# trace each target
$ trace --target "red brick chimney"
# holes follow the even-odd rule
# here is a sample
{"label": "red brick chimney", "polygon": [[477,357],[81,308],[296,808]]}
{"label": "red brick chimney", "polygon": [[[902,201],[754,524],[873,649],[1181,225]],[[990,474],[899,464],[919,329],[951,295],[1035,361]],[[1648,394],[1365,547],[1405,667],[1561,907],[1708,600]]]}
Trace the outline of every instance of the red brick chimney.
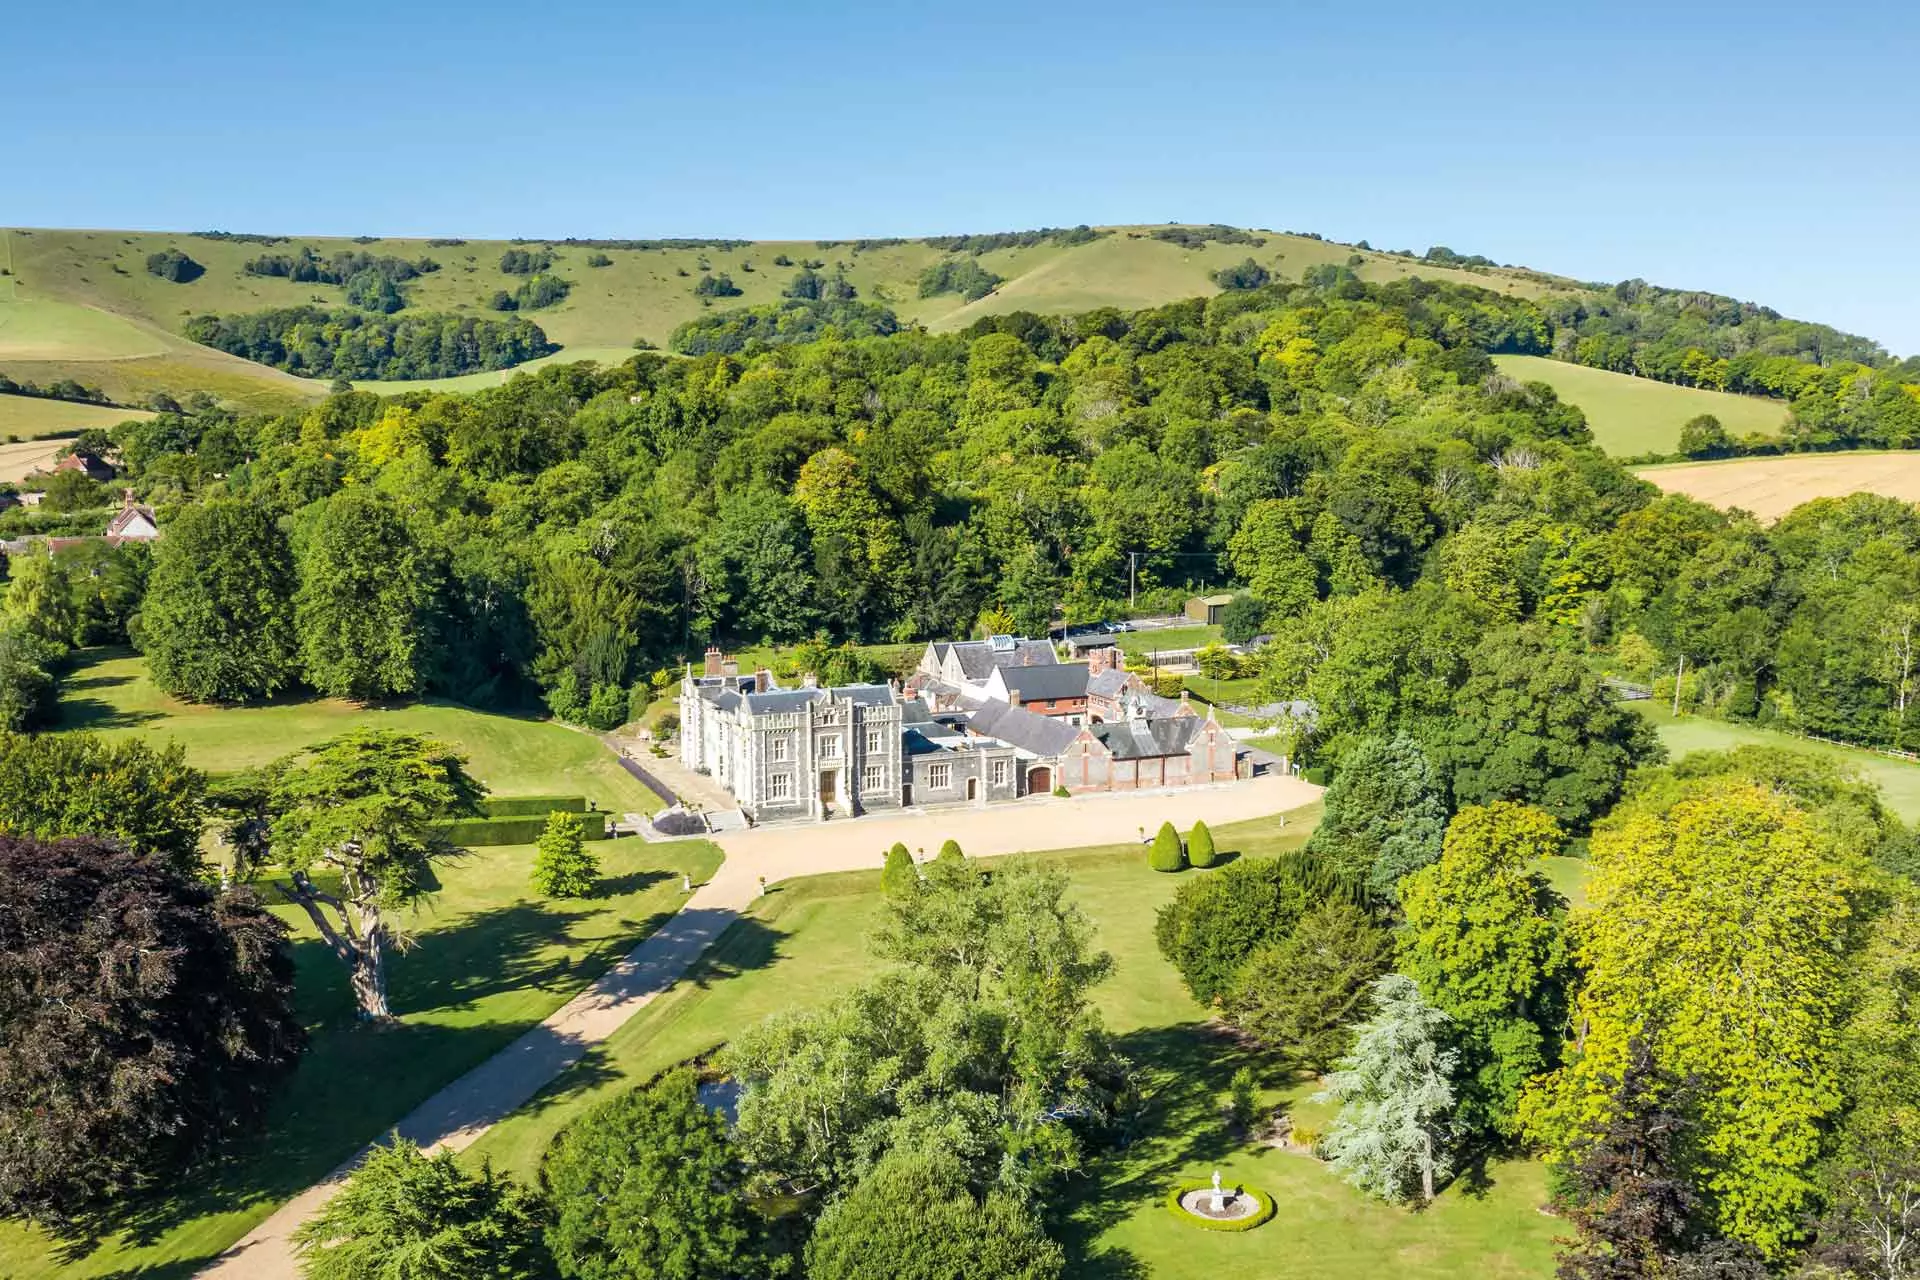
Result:
{"label": "red brick chimney", "polygon": [[704,659],[704,675],[711,677],[719,677],[723,672],[723,658],[722,651],[716,646],[709,646],[705,652]]}
{"label": "red brick chimney", "polygon": [[1124,670],[1123,656],[1116,645],[1104,645],[1087,651],[1088,674],[1090,678],[1109,670]]}

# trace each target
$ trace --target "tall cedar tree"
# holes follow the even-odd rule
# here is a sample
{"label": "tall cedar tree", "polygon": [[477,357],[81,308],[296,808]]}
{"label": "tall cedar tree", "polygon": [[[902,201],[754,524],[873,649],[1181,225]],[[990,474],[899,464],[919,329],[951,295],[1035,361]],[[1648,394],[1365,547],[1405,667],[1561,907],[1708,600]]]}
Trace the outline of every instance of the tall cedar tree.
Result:
{"label": "tall cedar tree", "polygon": [[1446,1015],[1425,1002],[1415,982],[1401,974],[1387,974],[1372,985],[1375,1014],[1355,1029],[1355,1042],[1315,1100],[1339,1102],[1340,1109],[1322,1141],[1332,1167],[1359,1190],[1392,1202],[1433,1200],[1439,1180],[1451,1173],[1455,1137],[1452,1115],[1456,1099],[1452,1080],[1459,1066],[1457,1052],[1447,1045],[1452,1028]]}
{"label": "tall cedar tree", "polygon": [[698,1280],[710,1276],[764,1276],[777,1273],[776,1260],[767,1252],[761,1219],[746,1197],[746,1170],[731,1145],[723,1118],[699,1100],[692,1071],[680,1069],[594,1108],[562,1132],[542,1164],[541,1181],[553,1217],[546,1236],[561,1275],[570,1280]]}
{"label": "tall cedar tree", "polygon": [[284,925],[244,890],[221,894],[154,857],[143,857],[94,839],[47,842],[0,835],[0,1082],[0,1213],[68,1227],[131,1191],[172,1181],[228,1138],[257,1124],[274,1087],[297,1060],[305,1036],[290,1004],[293,975]]}
{"label": "tall cedar tree", "polygon": [[447,1150],[428,1158],[410,1141],[379,1145],[315,1216],[298,1226],[292,1238],[306,1280],[541,1280],[550,1273],[541,1240],[541,1212],[535,1196],[485,1164],[474,1174],[465,1170]]}
{"label": "tall cedar tree", "polygon": [[[467,774],[463,757],[445,745],[415,735],[389,731],[358,730],[279,764],[271,797],[271,850],[290,875],[289,895],[303,908],[335,956],[349,968],[353,992],[363,1020],[390,1018],[384,959],[389,946],[404,946],[409,940],[392,916],[419,901],[434,885],[433,864],[457,852],[436,827],[441,820],[474,810],[485,789]],[[337,877],[338,892],[321,887]]]}
{"label": "tall cedar tree", "polygon": [[199,843],[204,824],[205,775],[187,764],[183,747],[175,740],[156,747],[138,739],[111,741],[94,734],[64,733],[29,736],[0,733],[0,830],[43,838],[93,836],[168,862],[184,874],[195,874],[201,866]]}
{"label": "tall cedar tree", "polygon": [[346,489],[326,500],[301,549],[296,612],[305,681],[325,695],[367,701],[414,693],[422,688],[431,653],[430,612],[435,596],[435,574],[393,501],[382,494],[363,489]]}
{"label": "tall cedar tree", "polygon": [[141,631],[154,683],[172,695],[194,702],[239,703],[269,698],[297,679],[297,636],[294,619],[295,574],[288,542],[267,511],[255,502],[219,500],[183,508],[154,549],[154,565],[141,614]]}

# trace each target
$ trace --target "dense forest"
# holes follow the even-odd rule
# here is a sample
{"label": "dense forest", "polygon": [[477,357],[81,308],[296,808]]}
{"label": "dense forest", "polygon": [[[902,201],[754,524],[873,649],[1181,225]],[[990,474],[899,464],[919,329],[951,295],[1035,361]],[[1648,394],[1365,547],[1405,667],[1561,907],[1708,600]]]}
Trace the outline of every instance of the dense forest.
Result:
{"label": "dense forest", "polygon": [[[191,317],[185,325],[186,337],[210,347],[304,376],[355,379],[423,379],[508,368],[557,350],[538,326],[525,319],[495,320],[431,313],[392,317],[349,310],[333,311],[313,306],[297,306],[244,315]],[[375,276],[375,288],[392,283]]]}
{"label": "dense forest", "polygon": [[[332,530],[340,557],[373,565],[383,593],[406,565],[404,600],[339,608],[374,629],[353,675],[325,674],[298,634],[254,649],[284,657],[258,678],[175,685],[211,700],[244,700],[294,683],[376,697],[430,691],[481,704],[545,700],[564,715],[605,720],[626,706],[626,689],[705,643],[910,641],[969,633],[984,614],[1028,632],[1114,613],[1133,582],[1141,590],[1232,578],[1257,601],[1256,623],[1278,634],[1264,673],[1274,696],[1311,698],[1321,720],[1304,753],[1328,763],[1385,725],[1438,734],[1466,683],[1541,647],[1645,681],[1681,675],[1682,704],[1882,745],[1911,745],[1920,520],[1909,507],[1868,497],[1812,505],[1770,530],[1651,488],[1590,447],[1583,415],[1541,384],[1521,385],[1496,373],[1486,352],[1546,349],[1551,325],[1538,306],[1469,287],[1343,280],[1324,287],[1279,284],[1135,313],[989,317],[960,335],[904,331],[849,338],[833,317],[869,314],[864,303],[803,300],[703,317],[681,335],[687,360],[643,352],[619,367],[556,366],[474,395],[341,393],[299,414],[245,418],[214,408],[123,425],[115,436],[133,483],[173,527],[198,504],[230,497],[269,517],[255,552],[284,586],[248,608],[259,619],[310,587]],[[409,355],[400,343],[345,368],[392,368]],[[168,645],[150,610],[135,632],[150,651]],[[347,326],[326,360],[301,367],[342,374]],[[1511,630],[1526,642],[1503,656],[1482,644]],[[750,337],[792,326],[790,344]],[[332,332],[310,321],[287,336]]]}

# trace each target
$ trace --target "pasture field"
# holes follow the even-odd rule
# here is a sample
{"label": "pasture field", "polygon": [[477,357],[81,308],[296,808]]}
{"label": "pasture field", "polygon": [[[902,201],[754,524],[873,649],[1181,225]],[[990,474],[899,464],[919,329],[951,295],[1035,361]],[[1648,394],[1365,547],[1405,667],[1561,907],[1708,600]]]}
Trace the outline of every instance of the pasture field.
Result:
{"label": "pasture field", "polygon": [[1722,509],[1742,508],[1768,523],[1813,498],[1846,496],[1855,493],[1875,493],[1909,502],[1920,502],[1920,451],[1802,454],[1656,466],[1637,469],[1636,474],[1666,491],[1684,494]]}
{"label": "pasture field", "polygon": [[[1210,243],[1195,249],[1151,238],[1152,227],[1123,227],[1089,244],[1005,249],[979,255],[980,263],[1004,279],[997,292],[969,304],[955,294],[920,298],[917,279],[926,268],[953,255],[916,240],[890,245],[768,240],[736,247],[629,249],[554,244],[552,271],[573,286],[560,304],[528,313],[563,350],[549,360],[618,362],[641,336],[663,349],[674,327],[710,309],[691,289],[704,271],[728,275],[741,293],[711,304],[724,309],[776,301],[804,261],[843,271],[862,297],[935,330],[959,329],[981,317],[1018,309],[1061,314],[1101,306],[1146,307],[1216,292],[1211,273],[1251,256],[1282,278],[1296,279],[1310,266],[1361,259],[1355,273],[1372,282],[1420,277],[1468,283],[1524,297],[1575,286],[1524,272],[1432,266],[1323,240],[1265,232],[1264,246]],[[511,292],[521,278],[499,271],[499,257],[513,242],[476,240],[435,246],[420,238],[383,238],[362,243],[341,238],[294,236],[272,246],[179,233],[18,228],[0,233],[10,276],[0,277],[0,370],[41,382],[68,375],[129,402],[158,389],[181,395],[196,388],[249,405],[272,409],[325,394],[326,383],[291,376],[191,344],[177,335],[193,314],[245,312],[304,304],[344,305],[344,287],[243,274],[242,265],[252,257],[310,246],[323,256],[348,249],[415,260],[431,256],[442,268],[408,283],[410,309],[491,317],[486,301],[500,288]],[[147,255],[179,248],[206,269],[191,282],[173,283],[146,273]],[[424,387],[467,389],[498,384],[505,372],[419,382],[365,384],[381,394]],[[586,265],[596,253],[610,260],[604,267]]]}
{"label": "pasture field", "polygon": [[1493,358],[1500,371],[1520,381],[1542,381],[1553,387],[1562,400],[1584,409],[1596,444],[1613,457],[1631,457],[1653,453],[1670,454],[1677,450],[1681,426],[1696,415],[1713,414],[1734,437],[1757,433],[1776,436],[1786,423],[1789,408],[1784,401],[1679,386],[1539,356],[1500,355]]}
{"label": "pasture field", "polygon": [[[325,1175],[443,1086],[491,1056],[573,997],[679,908],[681,874],[703,881],[719,865],[719,850],[702,840],[657,844],[626,838],[592,844],[601,859],[601,891],[588,899],[543,900],[527,886],[532,846],[482,848],[442,869],[440,890],[405,921],[416,945],[389,957],[389,985],[398,1023],[374,1028],[356,1020],[345,967],[331,956],[296,907],[275,908],[295,931],[296,1007],[312,1039],[299,1067],[272,1107],[265,1132],[182,1193],[142,1206],[136,1221],[90,1250],[64,1253],[41,1233],[14,1222],[0,1222],[0,1274],[11,1280],[183,1280],[293,1196]],[[513,791],[538,790],[514,778]]]}
{"label": "pasture field", "polygon": [[59,728],[181,742],[191,763],[217,775],[254,767],[361,726],[419,733],[455,746],[467,755],[471,771],[498,794],[583,795],[610,812],[652,812],[661,802],[619,766],[613,753],[593,735],[544,720],[502,715],[442,702],[363,706],[332,699],[290,699],[259,707],[223,708],[182,703],[159,690],[148,675],[144,659],[125,650],[97,649],[79,653],[75,667],[61,682]]}
{"label": "pasture field", "polygon": [[1805,752],[1842,761],[1879,786],[1888,807],[1909,825],[1920,823],[1920,764],[1860,749],[1833,745],[1763,727],[1692,715],[1674,718],[1668,708],[1656,699],[1631,704],[1652,722],[1671,757],[1677,758],[1695,751],[1720,751],[1746,745],[1761,745]]}
{"label": "pasture field", "polygon": [[[144,420],[155,415],[146,411],[14,395],[0,395],[0,441],[12,436],[25,443],[59,437],[68,437],[91,428],[109,429],[126,420]],[[11,464],[0,461],[0,479],[19,479],[8,469]]]}
{"label": "pasture field", "polygon": [[[1220,1109],[1231,1074],[1251,1058],[1244,1049],[1217,1034],[1153,945],[1153,915],[1187,877],[1152,873],[1137,844],[1047,854],[1062,862],[1116,969],[1095,996],[1120,1045],[1144,1070],[1151,1099],[1148,1117],[1132,1146],[1097,1159],[1088,1176],[1069,1185],[1064,1227],[1078,1260],[1071,1274],[1084,1278],[1141,1275],[1186,1280],[1218,1275],[1355,1280],[1385,1274],[1435,1278],[1474,1273],[1497,1280],[1549,1275],[1555,1223],[1537,1212],[1545,1191],[1543,1171],[1533,1162],[1490,1163],[1418,1214],[1368,1201],[1312,1159],[1233,1141],[1224,1131]],[[656,1001],[575,1069],[462,1156],[530,1176],[552,1135],[593,1103],[722,1044],[733,1029],[804,1000],[820,1000],[862,978],[868,970],[863,937],[881,909],[876,873],[855,873],[783,883],[759,901],[676,990]],[[1205,1177],[1213,1168],[1271,1191],[1285,1208],[1276,1225],[1242,1235],[1180,1229],[1162,1206],[1166,1187],[1178,1177]],[[1312,829],[1317,812],[1301,809],[1282,828],[1270,820],[1219,828],[1221,847],[1263,856],[1298,846]],[[1289,1107],[1302,1125],[1323,1126],[1327,1109],[1311,1103],[1312,1082],[1273,1072],[1262,1093],[1267,1104]]]}

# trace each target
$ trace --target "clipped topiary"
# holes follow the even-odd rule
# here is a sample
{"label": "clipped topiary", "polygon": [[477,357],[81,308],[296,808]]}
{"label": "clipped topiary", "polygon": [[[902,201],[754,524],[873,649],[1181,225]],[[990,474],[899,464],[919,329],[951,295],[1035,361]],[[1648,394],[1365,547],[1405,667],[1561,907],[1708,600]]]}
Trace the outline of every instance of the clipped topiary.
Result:
{"label": "clipped topiary", "polygon": [[961,847],[956,840],[949,838],[943,842],[938,852],[936,860],[942,863],[964,861],[964,855]]}
{"label": "clipped topiary", "polygon": [[1195,868],[1209,868],[1215,866],[1220,860],[1210,831],[1204,821],[1196,821],[1187,843],[1187,858],[1190,865]]}
{"label": "clipped topiary", "polygon": [[886,853],[881,879],[881,887],[884,895],[890,898],[903,897],[916,891],[919,884],[919,874],[909,851],[903,843],[896,842]]}
{"label": "clipped topiary", "polygon": [[1172,873],[1184,870],[1188,866],[1187,857],[1178,832],[1170,822],[1164,822],[1152,842],[1149,864],[1156,871]]}

